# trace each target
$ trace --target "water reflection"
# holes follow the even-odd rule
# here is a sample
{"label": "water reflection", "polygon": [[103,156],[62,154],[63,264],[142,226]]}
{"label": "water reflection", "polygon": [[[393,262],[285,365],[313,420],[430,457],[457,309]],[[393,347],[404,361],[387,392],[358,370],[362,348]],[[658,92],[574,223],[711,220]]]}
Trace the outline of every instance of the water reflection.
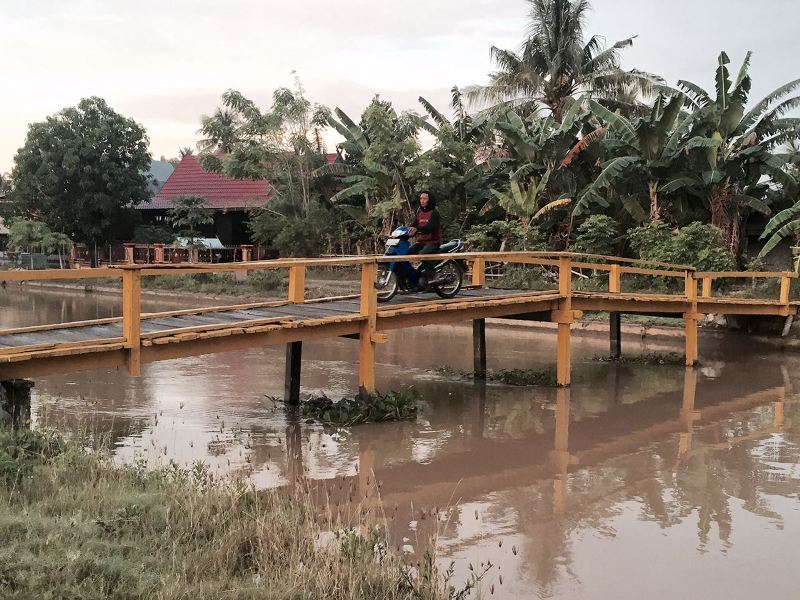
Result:
{"label": "water reflection", "polygon": [[[430,370],[439,363],[469,369],[470,327],[410,330],[398,333],[379,349],[378,379],[385,388],[413,385],[423,397],[423,409],[417,421],[334,430],[307,424],[268,399],[283,392],[283,349],[261,349],[150,364],[139,379],[112,370],[37,380],[33,418],[70,430],[109,431],[120,461],[142,456],[153,463],[205,461],[217,472],[249,476],[260,487],[315,485],[342,511],[362,502],[377,514],[384,514],[394,546],[414,554],[435,536],[444,561],[456,560],[456,580],[466,578],[469,564],[494,563],[483,585],[497,597],[588,598],[744,597],[760,592],[794,598],[792,563],[794,536],[800,532],[797,467],[800,412],[795,392],[798,357],[759,351],[745,338],[702,339],[702,368],[595,363],[590,356],[606,351],[606,339],[580,336],[574,354],[576,365],[572,390],[514,388],[443,377]],[[356,388],[355,343],[347,339],[305,345],[303,386],[339,396]],[[489,368],[550,366],[554,349],[553,336],[494,328],[488,332]],[[625,351],[680,350],[680,343],[625,340]],[[103,316],[113,309],[87,304],[86,310]],[[75,302],[66,312],[86,317]],[[47,302],[40,298],[37,305],[48,315]],[[769,578],[753,577],[755,572],[770,572]]]}

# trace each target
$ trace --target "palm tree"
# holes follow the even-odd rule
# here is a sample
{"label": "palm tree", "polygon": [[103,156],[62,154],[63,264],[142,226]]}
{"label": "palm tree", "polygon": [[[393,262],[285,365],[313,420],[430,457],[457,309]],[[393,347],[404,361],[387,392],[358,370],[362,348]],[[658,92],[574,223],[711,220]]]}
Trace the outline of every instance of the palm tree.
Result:
{"label": "palm tree", "polygon": [[230,154],[239,140],[239,129],[242,124],[242,117],[237,110],[230,108],[218,108],[212,116],[203,116],[201,120],[201,129],[198,131],[206,137],[198,142],[198,146],[202,153],[217,153]]}
{"label": "palm tree", "polygon": [[528,35],[518,52],[492,47],[491,53],[497,69],[490,77],[490,83],[485,86],[474,86],[468,90],[468,97],[475,103],[489,107],[488,111],[504,113],[513,108],[524,117],[536,112],[542,105],[549,109],[554,119],[560,122],[576,94],[587,93],[600,99],[607,99],[617,107],[629,104],[632,90],[647,94],[660,79],[639,71],[623,71],[619,65],[619,50],[631,46],[634,38],[622,40],[604,49],[600,37],[593,36],[585,42],[583,30],[589,6],[588,0],[528,0],[530,5]]}

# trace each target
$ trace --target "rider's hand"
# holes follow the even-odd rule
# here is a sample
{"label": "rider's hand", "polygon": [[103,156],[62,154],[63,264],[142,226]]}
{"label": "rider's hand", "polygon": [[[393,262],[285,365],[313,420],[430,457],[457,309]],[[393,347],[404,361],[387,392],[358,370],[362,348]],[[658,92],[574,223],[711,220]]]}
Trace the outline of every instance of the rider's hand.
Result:
{"label": "rider's hand", "polygon": [[409,230],[409,235],[415,235],[417,231],[417,228],[413,227],[410,227]]}

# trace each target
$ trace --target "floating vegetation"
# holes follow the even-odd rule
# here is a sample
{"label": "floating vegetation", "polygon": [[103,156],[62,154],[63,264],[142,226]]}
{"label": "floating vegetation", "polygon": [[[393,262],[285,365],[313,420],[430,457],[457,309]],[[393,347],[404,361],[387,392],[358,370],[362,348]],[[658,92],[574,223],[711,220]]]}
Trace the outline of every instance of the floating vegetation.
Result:
{"label": "floating vegetation", "polygon": [[301,403],[303,417],[312,422],[320,422],[327,425],[348,426],[366,423],[408,420],[416,418],[418,411],[418,395],[414,392],[406,390],[371,394],[367,399],[359,395],[335,401],[323,394],[309,398]]}
{"label": "floating vegetation", "polygon": [[[532,386],[555,387],[557,383],[555,369],[550,368],[546,369],[510,369],[488,370],[485,377],[487,381],[514,386]],[[446,365],[434,367],[433,372],[448,378],[454,378],[466,380],[474,379],[473,373]]]}
{"label": "floating vegetation", "polygon": [[668,353],[651,353],[635,355],[624,355],[618,358],[598,355],[592,358],[593,361],[601,362],[640,365],[685,365],[685,356],[676,352],[670,352]]}
{"label": "floating vegetation", "polygon": [[502,369],[487,371],[487,380],[513,386],[538,386],[555,387],[557,384],[556,373],[554,369],[545,369],[541,370],[531,369]]}

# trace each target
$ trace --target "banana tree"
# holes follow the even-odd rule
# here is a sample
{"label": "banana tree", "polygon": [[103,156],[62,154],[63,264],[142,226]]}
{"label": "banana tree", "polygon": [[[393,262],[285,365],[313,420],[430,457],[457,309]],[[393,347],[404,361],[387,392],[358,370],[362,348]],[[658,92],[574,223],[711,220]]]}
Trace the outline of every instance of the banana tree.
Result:
{"label": "banana tree", "polygon": [[662,208],[660,201],[661,197],[670,194],[686,183],[680,171],[683,143],[690,124],[689,117],[681,118],[681,108],[685,102],[682,95],[667,97],[662,94],[656,99],[648,115],[631,120],[592,100],[587,101],[593,113],[608,129],[610,133],[604,137],[606,152],[613,157],[605,163],[602,171],[595,181],[583,190],[573,212],[577,216],[588,212],[593,203],[608,207],[607,195],[624,189],[627,193],[619,195],[628,211],[638,216],[641,212],[639,198],[646,197],[649,204],[649,220],[654,221],[660,219]]}
{"label": "banana tree", "polygon": [[800,105],[800,96],[792,95],[800,86],[800,78],[781,86],[754,105],[752,109],[746,111],[752,82],[749,73],[751,53],[747,54],[735,80],[731,80],[728,68],[730,60],[726,52],[719,54],[716,75],[716,92],[713,96],[697,85],[683,80],[678,85],[686,94],[688,107],[692,110],[690,135],[685,147],[689,160],[684,186],[688,193],[704,200],[710,211],[712,224],[722,230],[727,246],[737,256],[739,252],[741,231],[750,208],[769,215],[770,210],[765,200],[770,188],[792,196],[797,188],[796,179],[783,168],[789,158],[787,154],[775,151],[784,145],[800,137],[800,118],[783,116]]}

